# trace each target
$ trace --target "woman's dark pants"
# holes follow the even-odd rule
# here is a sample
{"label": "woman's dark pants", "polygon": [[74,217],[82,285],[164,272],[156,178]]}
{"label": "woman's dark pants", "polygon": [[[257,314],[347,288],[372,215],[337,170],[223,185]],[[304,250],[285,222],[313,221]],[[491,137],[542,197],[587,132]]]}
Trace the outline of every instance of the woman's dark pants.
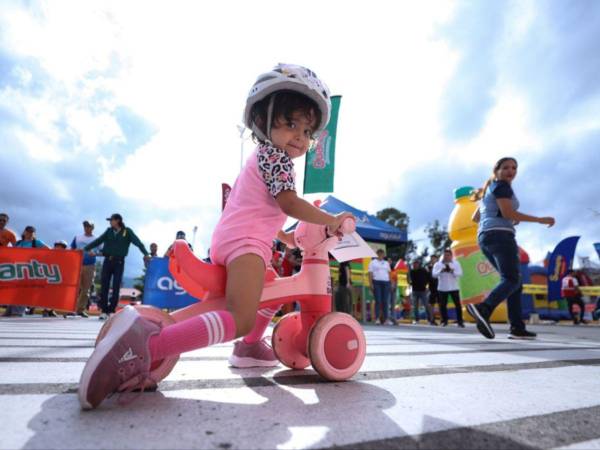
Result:
{"label": "woman's dark pants", "polygon": [[481,233],[478,238],[479,245],[483,253],[500,275],[501,279],[500,283],[491,291],[483,303],[488,306],[490,313],[505,299],[507,299],[507,305],[509,321],[512,329],[521,330],[525,328],[522,318],[521,302],[522,288],[522,280],[520,270],[519,250],[513,233],[506,231],[496,230],[498,231],[489,231]]}

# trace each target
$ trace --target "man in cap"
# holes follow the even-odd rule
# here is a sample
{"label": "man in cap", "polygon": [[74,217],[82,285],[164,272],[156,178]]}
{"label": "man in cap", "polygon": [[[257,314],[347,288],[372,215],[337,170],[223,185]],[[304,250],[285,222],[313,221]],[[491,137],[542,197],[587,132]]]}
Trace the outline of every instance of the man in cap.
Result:
{"label": "man in cap", "polygon": [[[84,253],[81,272],[79,291],[76,308],[76,314],[84,318],[88,318],[87,310],[89,302],[89,294],[95,275],[96,255],[93,253]],[[87,219],[82,222],[84,234],[73,237],[71,244],[71,249],[82,249],[96,239],[93,233],[94,229],[94,224],[92,220]]]}
{"label": "man in cap", "polygon": [[[108,319],[108,315],[114,313],[118,304],[120,290],[124,268],[124,261],[131,244],[137,246],[144,256],[144,262],[150,258],[149,254],[144,245],[131,228],[126,227],[120,214],[114,213],[108,219],[110,225],[102,235],[84,247],[84,251],[88,252],[102,244],[103,248],[101,252],[105,259],[102,267],[101,280],[101,288],[99,305],[102,310],[100,320]],[[112,294],[109,300],[109,291],[111,284],[112,278]]]}

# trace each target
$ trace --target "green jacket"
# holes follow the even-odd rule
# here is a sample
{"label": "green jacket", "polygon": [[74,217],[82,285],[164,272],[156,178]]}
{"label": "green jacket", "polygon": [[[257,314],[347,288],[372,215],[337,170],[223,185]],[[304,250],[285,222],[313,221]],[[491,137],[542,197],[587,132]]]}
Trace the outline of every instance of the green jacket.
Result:
{"label": "green jacket", "polygon": [[116,256],[123,257],[127,256],[130,244],[137,246],[146,257],[148,253],[144,245],[130,228],[126,227],[121,229],[117,234],[112,227],[109,227],[101,236],[84,247],[84,251],[88,251],[102,244],[104,244],[102,251],[103,256]]}

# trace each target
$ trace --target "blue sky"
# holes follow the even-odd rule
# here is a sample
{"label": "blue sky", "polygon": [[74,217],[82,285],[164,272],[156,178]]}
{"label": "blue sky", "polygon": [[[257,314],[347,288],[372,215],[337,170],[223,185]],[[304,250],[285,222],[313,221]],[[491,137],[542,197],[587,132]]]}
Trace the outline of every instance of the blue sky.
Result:
{"label": "blue sky", "polygon": [[[600,218],[592,212],[599,209],[600,131],[600,3],[592,0],[556,1],[415,2],[303,2],[302,7],[284,2],[153,2],[141,8],[138,2],[3,2],[0,14],[0,208],[11,216],[11,227],[18,231],[32,223],[43,240],[69,239],[80,231],[82,218],[95,219],[99,233],[107,216],[118,211],[147,245],[155,240],[163,251],[180,228],[189,232],[198,225],[197,252],[204,255],[220,210],[220,182],[233,182],[239,169],[240,141],[237,130],[246,94],[256,76],[280,61],[304,64],[315,70],[343,100],[338,127],[335,196],[371,213],[390,205],[410,213],[412,238],[423,238],[422,227],[436,218],[445,223],[452,208],[452,190],[460,186],[482,184],[499,156],[514,155],[520,162],[520,173],[514,185],[525,213],[556,216],[558,224],[551,230],[535,224],[521,224],[517,239],[537,261],[564,236],[583,235],[578,253],[596,260],[591,243],[600,240]],[[133,248],[128,263],[129,276],[141,269],[141,257]],[[244,141],[245,155],[251,151],[252,142]],[[302,162],[297,167],[302,185]]]}

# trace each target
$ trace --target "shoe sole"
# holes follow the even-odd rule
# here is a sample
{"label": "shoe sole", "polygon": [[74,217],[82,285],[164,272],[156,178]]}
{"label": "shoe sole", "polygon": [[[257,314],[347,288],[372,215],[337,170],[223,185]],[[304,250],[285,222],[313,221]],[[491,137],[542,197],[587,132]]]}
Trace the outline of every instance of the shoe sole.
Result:
{"label": "shoe sole", "polygon": [[523,337],[510,335],[509,334],[508,339],[517,340],[534,340],[538,337],[537,336],[533,337]]}
{"label": "shoe sole", "polygon": [[492,340],[495,336],[493,329],[489,325],[483,318],[476,307],[472,304],[468,304],[466,309],[472,317],[476,320],[477,324],[477,328],[480,333],[485,337]]}
{"label": "shoe sole", "polygon": [[78,396],[81,406],[83,410],[89,410],[95,408],[92,404],[88,402],[87,397],[88,390],[91,377],[98,365],[106,356],[116,343],[131,326],[140,315],[131,307],[126,307],[119,315],[114,318],[109,332],[97,345],[94,351],[88,360],[85,366],[79,381]]}
{"label": "shoe sole", "polygon": [[231,355],[228,360],[229,364],[233,367],[238,368],[266,367],[274,367],[279,365],[279,361],[275,360],[271,361],[261,360],[249,357],[239,357],[235,355]]}

